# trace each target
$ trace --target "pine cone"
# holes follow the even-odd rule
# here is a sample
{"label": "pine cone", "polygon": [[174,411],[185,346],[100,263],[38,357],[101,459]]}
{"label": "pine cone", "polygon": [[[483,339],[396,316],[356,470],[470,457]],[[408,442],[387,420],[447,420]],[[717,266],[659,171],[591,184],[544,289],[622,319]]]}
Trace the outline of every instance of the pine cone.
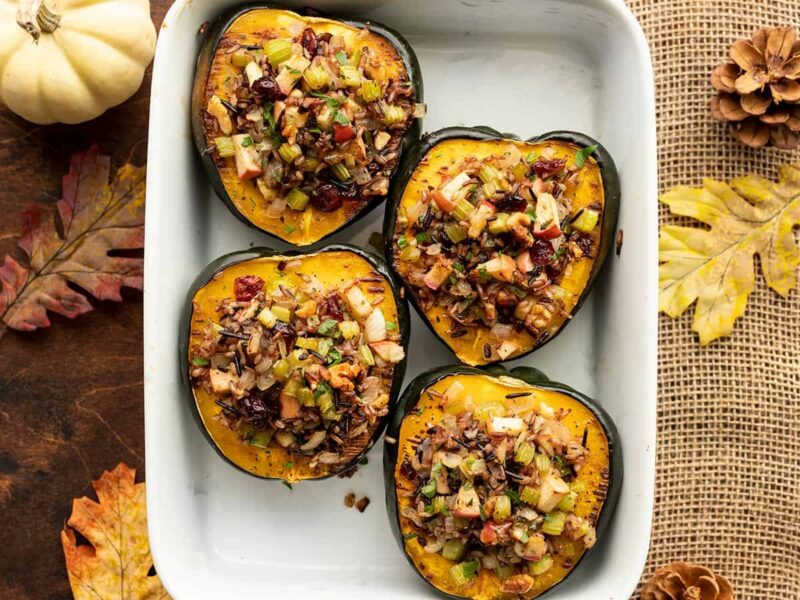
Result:
{"label": "pine cone", "polygon": [[759,29],[751,40],[738,40],[731,46],[730,55],[732,61],[716,67],[711,74],[711,84],[719,93],[712,98],[711,106],[712,114],[718,120],[730,123],[733,134],[746,145],[757,148],[770,144],[778,148],[789,149],[800,147],[800,42],[793,28]]}
{"label": "pine cone", "polygon": [[675,562],[658,569],[646,584],[641,595],[642,600],[734,600],[734,593],[731,584],[723,577],[715,574],[707,568],[683,562]]}

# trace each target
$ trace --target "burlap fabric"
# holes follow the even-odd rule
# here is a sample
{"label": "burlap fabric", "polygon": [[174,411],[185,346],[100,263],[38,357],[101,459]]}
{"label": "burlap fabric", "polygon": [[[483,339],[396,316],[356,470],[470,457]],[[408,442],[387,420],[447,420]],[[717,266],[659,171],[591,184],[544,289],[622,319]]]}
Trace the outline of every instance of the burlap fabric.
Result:
{"label": "burlap fabric", "polygon": [[[800,599],[800,291],[794,290],[786,300],[767,288],[759,274],[757,287],[732,337],[701,349],[692,330],[690,313],[676,320],[660,316],[658,442],[656,490],[652,538],[645,579],[660,565],[678,559],[701,563],[732,579],[739,599]],[[712,94],[708,79],[712,67],[726,59],[731,41],[750,36],[759,26],[800,25],[800,0],[627,0],[649,39],[656,81],[660,188],[662,192],[678,184],[699,185],[705,176],[726,179],[750,171],[774,178],[776,164],[800,160],[800,153],[772,150],[751,150],[739,144],[709,114],[709,100]],[[662,224],[671,220],[662,206]]]}

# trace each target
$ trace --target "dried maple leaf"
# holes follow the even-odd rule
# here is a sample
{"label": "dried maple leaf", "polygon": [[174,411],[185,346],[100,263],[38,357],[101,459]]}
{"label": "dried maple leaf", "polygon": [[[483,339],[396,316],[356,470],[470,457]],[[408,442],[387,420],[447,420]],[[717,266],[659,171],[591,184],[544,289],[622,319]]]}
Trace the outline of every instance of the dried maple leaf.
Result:
{"label": "dried maple leaf", "polygon": [[127,164],[119,169],[109,184],[110,158],[100,154],[96,146],[85,153],[73,155],[69,173],[62,178],[63,197],[57,204],[60,229],[49,215],[43,219],[41,207],[34,205],[26,210],[19,246],[28,257],[28,266],[24,266],[8,254],[0,267],[0,318],[3,324],[0,336],[6,327],[25,331],[50,326],[47,310],[72,318],[93,309],[86,296],[68,285],[72,283],[100,300],[121,300],[121,286],[127,286],[142,290],[143,258],[108,255],[111,250],[135,250],[143,248],[144,226],[145,169]]}
{"label": "dried maple leaf", "polygon": [[[99,480],[92,482],[100,503],[85,497],[73,500],[72,513],[61,535],[69,579],[76,600],[152,600],[170,598],[157,575],[147,575],[153,564],[149,548],[146,520],[145,483],[134,484],[135,471],[121,462],[113,471],[103,473]],[[77,544],[75,530],[84,536],[92,545]]]}
{"label": "dried maple leaf", "polygon": [[759,254],[766,283],[784,297],[795,287],[797,267],[800,263],[800,249],[795,231],[800,224],[800,164],[780,166],[778,183],[752,174],[733,180],[728,184],[708,179],[702,188],[678,187],[664,194],[661,199],[674,214],[693,218],[709,226],[707,230],[693,227],[663,226],[659,241],[659,309],[673,317],[679,316],[697,299],[692,329],[698,333],[703,345],[732,332],[734,321],[743,314],[755,281],[754,254]]}

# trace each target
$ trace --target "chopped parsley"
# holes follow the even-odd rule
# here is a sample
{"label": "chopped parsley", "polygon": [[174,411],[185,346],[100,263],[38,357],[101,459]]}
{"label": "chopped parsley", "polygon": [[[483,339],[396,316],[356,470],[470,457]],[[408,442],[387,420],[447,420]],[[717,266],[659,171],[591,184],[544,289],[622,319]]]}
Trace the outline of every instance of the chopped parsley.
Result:
{"label": "chopped parsley", "polygon": [[397,241],[397,244],[398,248],[403,249],[408,246],[408,242],[404,236],[400,236]]}
{"label": "chopped parsley", "polygon": [[415,236],[418,243],[423,243],[429,240],[429,235],[425,232],[420,232]]}
{"label": "chopped parsley", "polygon": [[575,165],[579,168],[583,167],[588,156],[595,152],[598,146],[596,145],[592,145],[581,149],[576,152],[575,159]]}
{"label": "chopped parsley", "polygon": [[195,356],[191,361],[193,366],[206,366],[210,364],[210,361],[207,359],[199,356]]}
{"label": "chopped parsley", "polygon": [[317,334],[329,336],[330,335],[335,335],[338,321],[334,319],[327,319],[321,323],[317,330]]}
{"label": "chopped parsley", "polygon": [[342,65],[346,65],[348,60],[347,54],[343,51],[339,51],[335,53],[335,57],[339,64]]}
{"label": "chopped parsley", "polygon": [[290,225],[286,225],[285,230],[284,228],[285,233],[289,234],[295,231],[296,228],[294,226]]}

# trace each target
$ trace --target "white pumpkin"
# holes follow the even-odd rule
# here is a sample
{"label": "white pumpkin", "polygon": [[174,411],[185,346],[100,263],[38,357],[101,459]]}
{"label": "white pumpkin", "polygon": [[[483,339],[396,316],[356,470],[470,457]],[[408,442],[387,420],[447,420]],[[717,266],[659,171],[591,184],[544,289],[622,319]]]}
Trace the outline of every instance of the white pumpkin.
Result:
{"label": "white pumpkin", "polygon": [[77,123],[92,119],[132,96],[141,86],[145,70],[154,55],[156,32],[149,13],[149,0],[44,0],[0,0],[0,101],[15,113],[36,124],[47,124],[56,122]]}

